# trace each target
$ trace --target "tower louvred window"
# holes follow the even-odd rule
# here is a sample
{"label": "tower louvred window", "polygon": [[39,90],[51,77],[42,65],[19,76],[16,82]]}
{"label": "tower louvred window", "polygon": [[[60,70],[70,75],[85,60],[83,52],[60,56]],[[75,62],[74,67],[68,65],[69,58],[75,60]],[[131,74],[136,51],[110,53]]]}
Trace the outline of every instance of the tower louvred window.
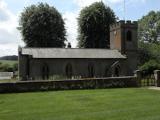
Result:
{"label": "tower louvred window", "polygon": [[132,33],[129,29],[127,32],[127,41],[132,41]]}

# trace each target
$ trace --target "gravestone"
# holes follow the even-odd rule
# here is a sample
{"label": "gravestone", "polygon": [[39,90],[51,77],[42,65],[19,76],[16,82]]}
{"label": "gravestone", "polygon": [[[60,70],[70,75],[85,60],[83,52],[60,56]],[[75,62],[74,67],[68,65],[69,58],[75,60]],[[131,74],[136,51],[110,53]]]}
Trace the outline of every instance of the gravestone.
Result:
{"label": "gravestone", "polygon": [[13,76],[13,72],[0,72],[0,80],[4,80],[11,79]]}

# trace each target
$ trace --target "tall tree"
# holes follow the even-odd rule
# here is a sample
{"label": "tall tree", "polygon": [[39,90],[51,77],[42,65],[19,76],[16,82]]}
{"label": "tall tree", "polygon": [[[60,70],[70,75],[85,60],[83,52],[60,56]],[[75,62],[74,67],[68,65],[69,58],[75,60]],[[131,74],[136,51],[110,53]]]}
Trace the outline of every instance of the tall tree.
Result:
{"label": "tall tree", "polygon": [[91,5],[82,9],[78,18],[78,45],[79,47],[88,48],[109,48],[110,32],[110,25],[117,21],[114,13],[110,8],[105,6],[103,2],[96,2]]}
{"label": "tall tree", "polygon": [[138,21],[139,23],[139,33],[138,31],[139,35],[138,36],[140,41],[143,41],[151,43],[159,43],[160,41],[160,11],[156,12],[154,11],[150,11],[147,15],[142,17],[143,18]]}
{"label": "tall tree", "polygon": [[160,52],[160,11],[156,12],[155,11],[151,11],[145,16],[144,16],[138,21],[139,25],[138,31],[139,47],[139,65],[141,66],[146,63],[150,61],[150,60],[159,61],[160,57],[159,50]]}
{"label": "tall tree", "polygon": [[23,37],[23,41],[25,42],[27,47],[64,47],[65,45],[65,43],[64,43],[66,39],[65,37],[66,33],[64,25],[64,22],[60,13],[53,7],[52,7],[45,3],[39,3],[36,5],[32,5],[30,6],[25,8],[21,15],[19,23],[19,29]]}

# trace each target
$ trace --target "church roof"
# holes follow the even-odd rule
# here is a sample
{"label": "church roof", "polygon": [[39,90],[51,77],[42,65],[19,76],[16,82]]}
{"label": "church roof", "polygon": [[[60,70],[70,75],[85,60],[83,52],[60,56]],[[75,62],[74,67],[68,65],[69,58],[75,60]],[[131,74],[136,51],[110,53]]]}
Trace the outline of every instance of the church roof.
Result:
{"label": "church roof", "polygon": [[110,59],[115,58],[119,59],[120,58],[122,59],[127,58],[125,56],[121,54],[118,50],[102,49],[90,49],[68,48],[22,48],[21,50],[21,54],[24,55],[30,55],[34,58],[98,58],[96,59],[105,58]]}

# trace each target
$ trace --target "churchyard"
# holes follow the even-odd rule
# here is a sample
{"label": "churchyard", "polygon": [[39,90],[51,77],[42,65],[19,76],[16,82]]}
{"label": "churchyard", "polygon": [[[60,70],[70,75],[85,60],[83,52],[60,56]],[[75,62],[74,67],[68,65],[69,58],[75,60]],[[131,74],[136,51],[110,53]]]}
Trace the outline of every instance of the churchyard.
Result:
{"label": "churchyard", "polygon": [[[23,10],[19,19],[19,25],[17,27],[22,36],[25,46],[19,46],[18,51],[18,61],[0,60],[0,120],[160,120],[160,87],[160,64],[159,59],[160,41],[159,37],[160,21],[159,22],[160,12],[150,11],[147,15],[136,21],[126,20],[120,20],[116,14],[107,6],[102,2],[96,2],[86,7],[82,8],[77,19],[77,48],[73,50],[72,44],[68,41],[66,29],[64,18],[58,10],[47,3],[40,3],[27,7]],[[124,12],[125,10],[125,0],[124,1]]]}
{"label": "churchyard", "polygon": [[[137,88],[113,88],[109,89],[75,90],[71,90],[61,91],[63,90],[55,91],[44,91],[36,92],[18,93],[0,94],[0,120],[41,120],[99,120],[155,120],[160,120],[160,110],[159,112],[160,104],[160,90],[147,89],[151,86],[155,85],[155,81],[152,79],[141,79],[141,87]],[[14,83],[13,81],[10,83]]]}
{"label": "churchyard", "polygon": [[159,120],[160,118],[160,91],[156,90],[150,90],[146,88],[127,88],[125,89],[111,89],[89,90],[63,91],[45,92],[28,93],[10,94],[0,94],[0,120]]}

